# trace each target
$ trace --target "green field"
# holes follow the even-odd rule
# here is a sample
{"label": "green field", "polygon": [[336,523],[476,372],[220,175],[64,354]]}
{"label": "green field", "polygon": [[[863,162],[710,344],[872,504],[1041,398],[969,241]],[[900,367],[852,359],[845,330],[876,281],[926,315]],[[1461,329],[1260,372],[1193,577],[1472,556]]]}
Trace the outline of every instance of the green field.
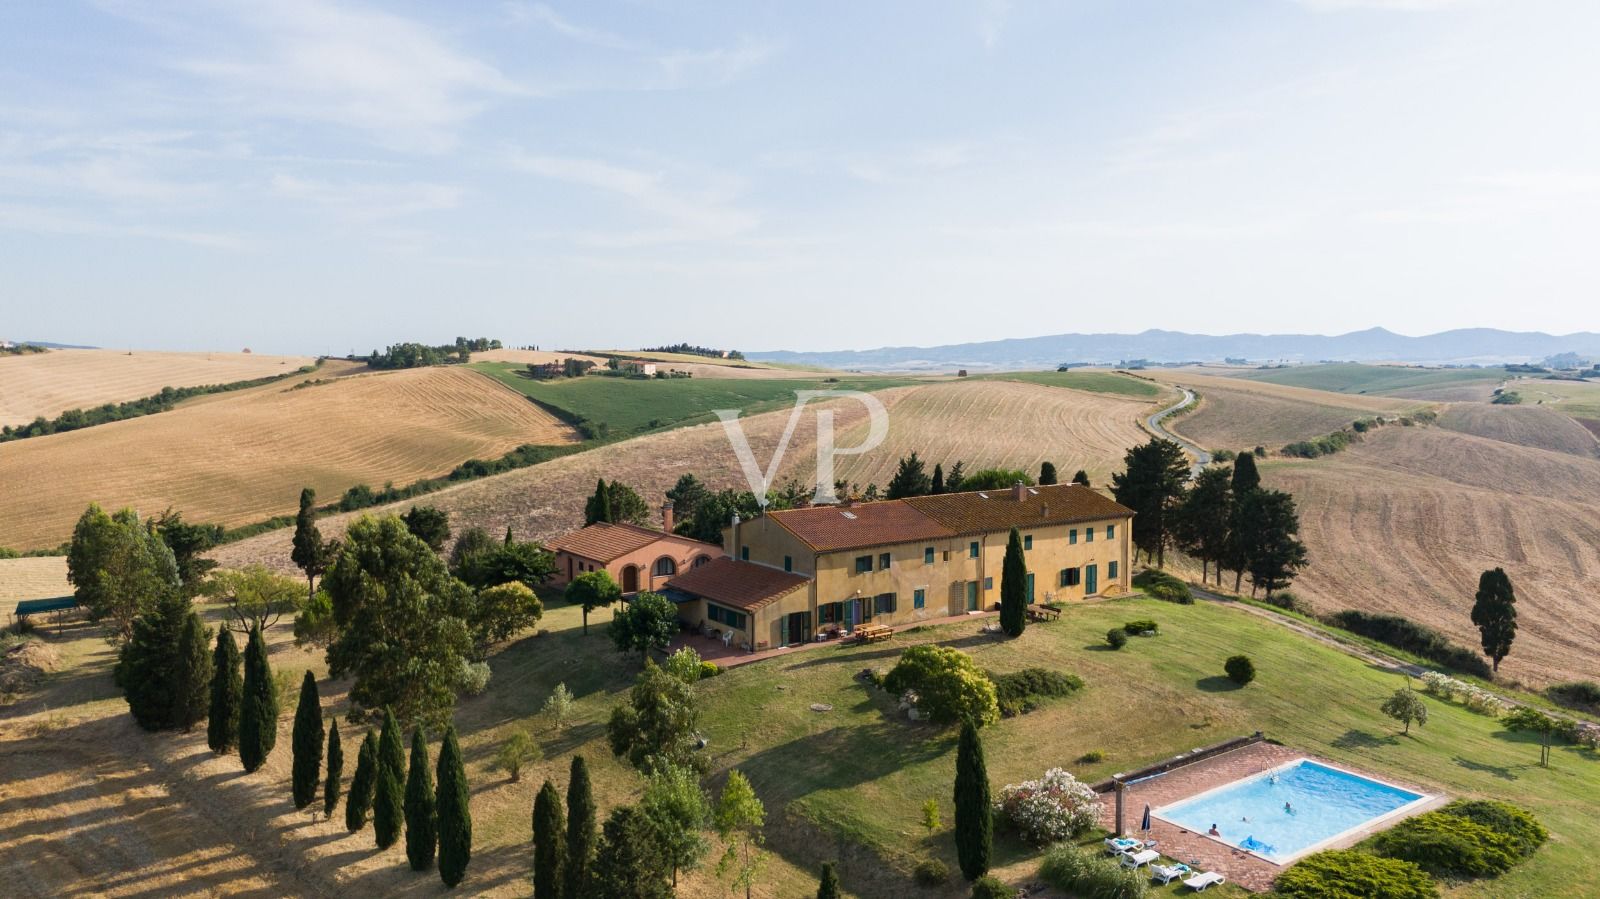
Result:
{"label": "green field", "polygon": [[1525,403],[1546,405],[1573,418],[1593,421],[1600,420],[1600,382],[1588,381],[1544,379],[1531,377],[1519,379],[1507,385],[1507,389],[1520,393]]}
{"label": "green field", "polygon": [[[771,842],[784,861],[804,870],[848,845],[870,850],[875,861],[848,865],[846,884],[864,895],[903,895],[910,891],[909,870],[922,858],[937,857],[956,868],[949,829],[927,838],[916,825],[923,800],[937,798],[949,823],[954,734],[896,717],[892,698],[854,678],[865,667],[887,668],[907,645],[934,639],[966,650],[985,669],[1001,672],[1037,665],[1077,673],[1088,683],[1084,691],[1026,716],[1003,721],[983,732],[994,786],[1033,777],[1058,764],[1089,781],[1256,729],[1292,747],[1451,794],[1505,799],[1531,808],[1550,829],[1553,838],[1533,859],[1499,879],[1452,886],[1450,896],[1540,897],[1578,895],[1594,875],[1592,848],[1600,843],[1593,797],[1600,796],[1600,760],[1591,752],[1557,749],[1550,770],[1537,767],[1538,748],[1526,737],[1505,732],[1496,721],[1429,698],[1430,721],[1407,738],[1377,708],[1403,679],[1240,609],[1207,604],[1185,607],[1137,598],[1072,607],[1059,623],[1033,626],[1012,642],[980,635],[974,622],[898,634],[888,645],[819,648],[741,667],[701,684],[702,724],[717,777],[732,767],[747,772],[768,807]],[[540,733],[534,707],[559,678],[578,689],[582,721],[570,735],[545,746],[549,765],[571,750],[606,756],[602,725],[611,703],[621,698],[634,664],[618,665],[600,628],[581,638],[570,609],[558,606],[547,619],[552,636],[516,644],[496,657],[489,695],[463,709],[458,721],[493,722],[494,732],[520,721]],[[1032,879],[1039,853],[1004,839],[997,841],[996,867],[1009,882]],[[1154,618],[1164,635],[1134,640],[1120,653],[1102,648],[1105,630],[1133,618]],[[1224,658],[1240,651],[1254,657],[1258,681],[1238,690],[1220,676]],[[634,774],[606,765],[623,783],[608,783],[606,794],[618,797],[638,788]],[[490,734],[469,726],[469,754],[488,754]],[[1103,763],[1080,767],[1072,761],[1092,749],[1106,753]],[[807,883],[781,885],[777,895],[802,895]],[[963,896],[955,886],[926,896]],[[811,711],[814,702],[833,706],[830,712]]]}
{"label": "green field", "polygon": [[469,365],[541,403],[594,423],[604,423],[610,436],[623,436],[715,420],[714,409],[739,409],[747,414],[791,406],[796,391],[837,389],[869,391],[915,383],[912,379],[883,377],[816,379],[703,379],[636,379],[592,375],[580,378],[542,381],[527,377],[521,364],[488,362]]}
{"label": "green field", "polygon": [[1140,398],[1154,398],[1162,392],[1160,387],[1150,382],[1124,374],[1099,371],[1035,371],[1031,372],[1009,372],[975,376],[979,379],[1014,381]]}
{"label": "green field", "polygon": [[1479,382],[1497,382],[1508,376],[1502,368],[1466,369],[1427,369],[1396,366],[1332,363],[1250,371],[1237,374],[1240,378],[1298,387],[1344,393],[1367,394],[1386,394],[1407,390]]}

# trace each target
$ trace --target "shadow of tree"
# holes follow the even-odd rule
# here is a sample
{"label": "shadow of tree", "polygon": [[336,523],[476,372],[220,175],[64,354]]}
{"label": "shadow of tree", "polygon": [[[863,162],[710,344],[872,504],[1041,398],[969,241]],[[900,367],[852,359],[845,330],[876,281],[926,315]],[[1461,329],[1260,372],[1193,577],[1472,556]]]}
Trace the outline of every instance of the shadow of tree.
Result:
{"label": "shadow of tree", "polygon": [[1453,758],[1454,763],[1460,767],[1471,771],[1485,773],[1506,781],[1514,781],[1518,779],[1518,775],[1514,773],[1514,769],[1530,767],[1526,765],[1512,766],[1497,766],[1474,761],[1458,755]]}
{"label": "shadow of tree", "polygon": [[1365,730],[1353,728],[1330,741],[1333,746],[1343,749],[1359,750],[1398,745],[1399,737],[1393,734],[1378,735]]}
{"label": "shadow of tree", "polygon": [[1215,693],[1230,692],[1243,689],[1243,685],[1238,684],[1226,676],[1217,675],[1197,679],[1196,686],[1200,691]]}

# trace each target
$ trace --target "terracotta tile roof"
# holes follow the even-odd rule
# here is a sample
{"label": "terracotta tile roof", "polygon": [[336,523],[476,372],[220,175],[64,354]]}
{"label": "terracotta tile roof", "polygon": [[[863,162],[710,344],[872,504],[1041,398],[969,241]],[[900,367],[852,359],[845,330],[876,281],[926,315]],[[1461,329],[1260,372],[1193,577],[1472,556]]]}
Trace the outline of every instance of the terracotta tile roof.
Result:
{"label": "terracotta tile roof", "polygon": [[606,563],[658,541],[669,539],[669,534],[629,524],[596,523],[549,540],[544,546],[552,552],[565,552],[599,562]]}
{"label": "terracotta tile roof", "polygon": [[1090,488],[1074,484],[1026,488],[1021,502],[1017,500],[1012,489],[989,490],[909,498],[903,501],[956,534],[985,533],[1019,528],[1132,516],[1133,511]]}
{"label": "terracotta tile roof", "polygon": [[720,557],[681,573],[667,582],[667,588],[710,600],[735,609],[754,610],[808,583],[809,577],[758,564]]}
{"label": "terracotta tile roof", "polygon": [[841,549],[867,547],[949,537],[953,531],[900,499],[843,506],[824,506],[769,512],[768,516],[814,550],[824,552]]}

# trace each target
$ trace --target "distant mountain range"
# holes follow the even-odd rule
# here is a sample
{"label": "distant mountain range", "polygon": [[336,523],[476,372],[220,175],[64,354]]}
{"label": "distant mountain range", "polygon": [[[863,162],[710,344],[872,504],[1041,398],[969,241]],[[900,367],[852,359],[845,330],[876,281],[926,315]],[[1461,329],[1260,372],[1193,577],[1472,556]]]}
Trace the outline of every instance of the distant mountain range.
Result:
{"label": "distant mountain range", "polygon": [[884,347],[879,349],[811,352],[795,351],[748,352],[747,358],[758,361],[814,365],[832,368],[878,370],[1052,368],[1063,363],[1116,364],[1144,360],[1154,363],[1217,362],[1232,359],[1253,363],[1338,361],[1479,364],[1531,362],[1565,351],[1593,358],[1600,355],[1600,334],[1589,332],[1560,335],[1481,328],[1453,330],[1411,338],[1379,327],[1340,335],[1268,334],[1205,335],[1152,329],[1136,334],[1065,334],[924,347]]}

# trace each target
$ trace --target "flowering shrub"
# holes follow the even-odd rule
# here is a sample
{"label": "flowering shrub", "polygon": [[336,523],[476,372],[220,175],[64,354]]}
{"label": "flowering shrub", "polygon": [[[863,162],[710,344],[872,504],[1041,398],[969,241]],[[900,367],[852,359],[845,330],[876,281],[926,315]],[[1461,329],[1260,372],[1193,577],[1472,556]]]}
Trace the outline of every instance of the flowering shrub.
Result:
{"label": "flowering shrub", "polygon": [[1509,711],[1510,705],[1495,694],[1474,685],[1450,677],[1439,672],[1429,671],[1422,676],[1424,691],[1438,698],[1459,703],[1469,710],[1482,715],[1498,717]]}
{"label": "flowering shrub", "polygon": [[1094,791],[1061,768],[1053,768],[1046,772],[1043,779],[1004,786],[995,805],[996,813],[1030,843],[1041,846],[1076,836],[1098,823],[1101,806]]}
{"label": "flowering shrub", "polygon": [[1594,750],[1600,750],[1600,725],[1585,723],[1580,723],[1577,728],[1576,741],[1581,745]]}

